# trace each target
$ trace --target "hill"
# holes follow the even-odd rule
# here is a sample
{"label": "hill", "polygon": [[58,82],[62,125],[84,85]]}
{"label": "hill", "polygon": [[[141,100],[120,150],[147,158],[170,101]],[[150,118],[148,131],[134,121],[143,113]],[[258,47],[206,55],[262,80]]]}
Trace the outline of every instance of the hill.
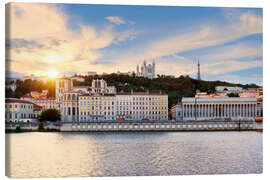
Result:
{"label": "hill", "polygon": [[[239,84],[235,84],[223,81],[210,81],[198,80],[191,78],[188,76],[182,76],[176,77],[161,75],[163,76],[158,75],[158,77],[152,80],[147,78],[141,77],[131,77],[127,75],[118,75],[113,73],[113,74],[104,75],[88,76],[77,76],[85,79],[85,82],[74,81],[74,86],[91,86],[92,82],[92,79],[103,78],[110,86],[114,86],[117,88],[117,92],[123,91],[126,92],[130,92],[132,88],[136,92],[146,91],[149,90],[149,92],[159,92],[161,91],[167,93],[169,98],[169,109],[171,105],[181,101],[182,97],[194,97],[196,90],[200,90],[201,92],[214,93],[216,86],[238,86],[244,88],[255,88],[259,87],[255,84],[245,84],[247,85]],[[27,81],[16,81],[17,88],[13,96],[16,97],[20,97],[32,91],[36,91],[40,92],[44,89],[48,89],[49,93],[48,92],[49,97],[55,97],[55,84],[53,80],[51,80],[46,83],[39,81],[25,80]]]}

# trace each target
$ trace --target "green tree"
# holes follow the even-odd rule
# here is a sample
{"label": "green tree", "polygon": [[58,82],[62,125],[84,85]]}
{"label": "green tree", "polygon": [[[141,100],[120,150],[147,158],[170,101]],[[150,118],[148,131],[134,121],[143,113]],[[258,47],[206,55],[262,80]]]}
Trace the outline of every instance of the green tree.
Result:
{"label": "green tree", "polygon": [[39,117],[40,118],[38,118],[40,122],[48,121],[52,121],[53,122],[57,121],[61,119],[61,115],[59,111],[56,109],[50,109],[43,111]]}
{"label": "green tree", "polygon": [[226,95],[228,95],[228,97],[239,97],[239,94],[235,93],[230,93]]}
{"label": "green tree", "polygon": [[6,98],[10,98],[14,97],[14,94],[11,88],[5,88],[5,96]]}

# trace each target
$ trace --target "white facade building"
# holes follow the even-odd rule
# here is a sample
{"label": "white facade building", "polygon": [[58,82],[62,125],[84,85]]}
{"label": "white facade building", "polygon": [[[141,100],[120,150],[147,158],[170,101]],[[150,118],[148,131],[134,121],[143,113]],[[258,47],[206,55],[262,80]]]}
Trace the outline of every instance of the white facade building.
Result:
{"label": "white facade building", "polygon": [[144,92],[140,92],[138,93],[134,93],[110,94],[101,95],[95,94],[87,94],[78,96],[79,112],[79,121],[104,120],[168,120],[168,96],[164,94],[151,94]]}
{"label": "white facade building", "polygon": [[215,88],[217,92],[224,93],[239,93],[244,90],[242,89],[244,88],[239,87],[235,86],[237,87],[223,86],[216,86]]}
{"label": "white facade building", "polygon": [[[97,79],[92,81],[92,86],[88,88],[86,87],[79,88],[72,86],[71,80],[56,81],[57,101],[60,105],[61,118],[62,122],[75,122],[97,120],[164,120],[168,120],[168,95],[160,93],[150,94],[147,92],[138,92],[124,93],[116,94],[116,88],[113,86],[107,86],[107,83],[102,79]],[[64,83],[60,85],[59,83]]]}
{"label": "white facade building", "polygon": [[137,69],[136,76],[141,77],[145,77],[151,79],[155,78],[155,64],[154,60],[152,64],[148,64],[147,66],[146,61],[144,61],[142,66],[141,67],[140,69],[138,64],[137,67]]}
{"label": "white facade building", "polygon": [[171,115],[173,120],[178,120],[176,121],[183,120],[183,113],[182,115],[183,111],[182,108],[182,104],[179,103],[174,105],[171,107]]}
{"label": "white facade building", "polygon": [[37,115],[39,115],[41,111],[41,107],[31,102],[19,99],[11,98],[5,100],[5,121],[8,122],[31,122],[36,121]]}
{"label": "white facade building", "polygon": [[133,93],[121,94],[117,94],[116,97],[116,113],[117,117],[123,117],[124,119],[131,120],[167,120],[168,118],[168,95],[166,94],[159,93],[153,94],[146,92],[131,92]]}
{"label": "white facade building", "polygon": [[83,94],[85,95],[80,95],[78,96],[79,116],[79,121],[82,122],[86,121],[107,120],[115,120],[115,95],[111,94],[102,95],[94,94],[96,95],[90,94]]}
{"label": "white facade building", "polygon": [[241,119],[246,120],[250,120],[254,119],[255,116],[256,118],[256,112],[257,102],[256,98],[245,98],[231,97],[229,98],[183,98],[182,100],[183,120],[239,120]]}
{"label": "white facade building", "polygon": [[113,86],[107,86],[107,84],[105,80],[101,79],[95,79],[93,80],[92,81],[92,85],[91,90],[90,92],[94,94],[116,94],[116,88]]}

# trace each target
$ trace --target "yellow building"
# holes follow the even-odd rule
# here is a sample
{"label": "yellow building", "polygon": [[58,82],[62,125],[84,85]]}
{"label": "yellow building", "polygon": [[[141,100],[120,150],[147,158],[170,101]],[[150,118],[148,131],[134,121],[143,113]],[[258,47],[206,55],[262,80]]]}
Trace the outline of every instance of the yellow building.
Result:
{"label": "yellow building", "polygon": [[79,121],[99,120],[114,120],[115,118],[115,95],[91,95],[85,94],[87,95],[79,95],[78,99],[79,113]]}

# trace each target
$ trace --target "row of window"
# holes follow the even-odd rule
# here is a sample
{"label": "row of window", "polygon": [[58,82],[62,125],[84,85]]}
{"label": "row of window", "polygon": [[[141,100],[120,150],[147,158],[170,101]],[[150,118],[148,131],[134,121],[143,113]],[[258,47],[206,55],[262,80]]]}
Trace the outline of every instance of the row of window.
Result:
{"label": "row of window", "polygon": [[[146,107],[135,107],[131,108],[130,106],[130,108],[126,107],[119,106],[119,108],[117,105],[116,110],[123,110],[121,109],[126,110],[132,109],[135,110],[146,110],[150,109],[154,110],[163,109],[161,110],[165,109],[166,111],[167,107],[148,107],[150,108]],[[104,106],[104,108],[102,109],[102,106],[98,107],[99,106],[92,106],[91,110],[92,109],[93,110],[112,110],[110,109],[114,110],[114,106],[110,107],[112,106]],[[87,106],[84,106],[79,108],[82,110],[87,110],[91,107]]]}
{"label": "row of window", "polygon": [[5,113],[5,118],[8,119],[6,118],[12,119],[12,118],[16,119],[21,118],[36,118],[35,114],[31,114],[21,113]]}
{"label": "row of window", "polygon": [[12,108],[12,107],[16,108],[20,107],[22,109],[27,109],[25,108],[32,109],[33,109],[33,106],[31,105],[20,104],[20,106],[19,106],[16,104],[8,104],[10,105],[5,105],[6,109],[7,107]]}
{"label": "row of window", "polygon": [[[138,97],[134,98],[136,97],[130,98],[132,97],[123,98],[117,97],[117,100],[123,101],[132,100],[133,98],[133,101],[137,100],[135,101],[141,100],[139,101],[144,100],[167,100],[167,97]],[[79,97],[79,100],[104,100],[102,99],[107,100],[113,100],[116,98],[114,97]]]}
{"label": "row of window", "polygon": [[[148,111],[150,112],[146,111],[148,112],[139,111],[133,112],[135,111],[131,112],[133,111],[116,111],[116,114],[124,115],[135,114],[166,114],[166,112],[164,111]],[[96,112],[91,111],[93,112],[87,111],[82,111],[81,110],[80,115],[104,115],[102,114],[107,115],[105,114],[110,115],[114,115],[114,114],[113,110],[112,112],[108,111],[108,112],[106,111],[102,112],[94,111]]]}
{"label": "row of window", "polygon": [[[81,116],[80,119],[81,120],[91,120],[89,119],[94,120],[113,120],[117,118],[112,116],[104,117],[90,117],[90,118],[85,116]],[[159,116],[161,117],[157,116],[136,116],[130,119],[138,119],[149,118],[151,120],[161,119],[159,120],[163,119],[167,119],[169,117],[165,116]]]}

